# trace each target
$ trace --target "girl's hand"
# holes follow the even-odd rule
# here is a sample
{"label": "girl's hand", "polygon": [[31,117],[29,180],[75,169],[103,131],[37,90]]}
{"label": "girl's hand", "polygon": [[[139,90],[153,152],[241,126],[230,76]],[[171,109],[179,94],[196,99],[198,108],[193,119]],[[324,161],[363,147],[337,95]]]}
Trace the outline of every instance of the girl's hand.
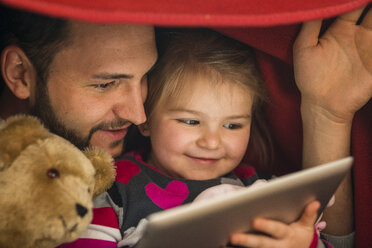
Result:
{"label": "girl's hand", "polygon": [[230,238],[230,243],[233,245],[255,248],[294,248],[308,248],[312,241],[314,234],[314,223],[317,217],[317,211],[321,204],[316,201],[307,205],[303,214],[299,220],[289,225],[276,221],[265,219],[255,219],[252,224],[254,229],[268,235],[269,236],[263,235],[240,233],[233,234]]}
{"label": "girl's hand", "polygon": [[313,111],[319,111],[328,118],[335,122],[351,122],[355,112],[368,102],[372,96],[372,8],[368,11],[360,25],[355,24],[363,12],[363,8],[339,16],[325,32],[324,34],[319,37],[322,24],[321,20],[312,21],[304,23],[294,45],[294,69],[296,82],[302,97],[302,105],[305,105]]}

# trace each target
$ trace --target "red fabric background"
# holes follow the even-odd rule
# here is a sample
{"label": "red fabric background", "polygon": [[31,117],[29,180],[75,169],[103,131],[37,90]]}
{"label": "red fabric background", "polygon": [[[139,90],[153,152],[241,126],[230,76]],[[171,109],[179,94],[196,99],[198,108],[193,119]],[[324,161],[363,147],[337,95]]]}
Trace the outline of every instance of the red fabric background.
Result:
{"label": "red fabric background", "polygon": [[[310,1],[290,0],[232,0],[226,1],[204,0],[138,0],[134,1],[124,0],[97,0],[93,1],[77,0],[0,0],[2,2],[13,6],[51,15],[78,19],[96,22],[122,22],[139,23],[174,26],[209,26],[240,40],[256,48],[258,63],[271,95],[271,103],[267,109],[267,114],[274,138],[274,143],[276,150],[275,173],[282,174],[300,169],[301,159],[301,124],[299,108],[300,96],[293,79],[291,52],[293,41],[300,26],[292,23],[323,17],[330,17],[358,7],[372,0],[314,0]],[[356,248],[363,248],[372,247],[372,181],[372,100],[356,114],[352,132],[352,154],[355,159],[355,164],[353,169],[354,179],[356,230]],[[280,26],[271,26],[278,24],[287,24]]]}
{"label": "red fabric background", "polygon": [[144,23],[160,25],[182,25],[193,26],[197,25],[220,26],[263,26],[283,24],[336,15],[367,3],[369,0],[263,0],[152,0],[90,0],[0,0],[3,2],[13,6],[51,15],[96,22],[117,22]]}

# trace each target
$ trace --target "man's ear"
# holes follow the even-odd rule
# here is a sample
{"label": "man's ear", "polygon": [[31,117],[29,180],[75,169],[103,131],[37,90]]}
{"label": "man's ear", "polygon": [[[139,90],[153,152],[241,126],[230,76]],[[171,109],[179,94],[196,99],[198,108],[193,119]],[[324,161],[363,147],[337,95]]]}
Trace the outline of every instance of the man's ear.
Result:
{"label": "man's ear", "polygon": [[26,99],[30,96],[32,89],[35,84],[35,78],[36,73],[34,68],[32,64],[22,49],[15,45],[11,45],[4,48],[1,54],[1,72],[4,80],[8,87],[13,93],[17,97],[21,99]]}
{"label": "man's ear", "polygon": [[138,126],[138,128],[141,134],[146,137],[150,136],[150,130],[149,125],[146,121],[146,123],[144,123]]}

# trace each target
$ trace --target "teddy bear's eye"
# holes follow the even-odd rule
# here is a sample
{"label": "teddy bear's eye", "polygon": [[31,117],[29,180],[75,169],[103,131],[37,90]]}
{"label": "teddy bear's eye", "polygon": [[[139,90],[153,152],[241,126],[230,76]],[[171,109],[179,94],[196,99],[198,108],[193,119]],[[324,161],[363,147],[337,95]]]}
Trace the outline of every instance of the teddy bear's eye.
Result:
{"label": "teddy bear's eye", "polygon": [[50,168],[47,172],[47,176],[52,179],[59,178],[60,175],[58,170],[53,168],[51,170]]}

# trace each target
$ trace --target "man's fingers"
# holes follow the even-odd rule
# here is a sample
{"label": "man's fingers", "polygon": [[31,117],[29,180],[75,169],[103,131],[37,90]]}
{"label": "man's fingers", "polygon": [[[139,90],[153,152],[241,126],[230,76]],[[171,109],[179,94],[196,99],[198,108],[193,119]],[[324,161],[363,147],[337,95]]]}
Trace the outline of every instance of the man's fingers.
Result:
{"label": "man's fingers", "polygon": [[360,25],[368,29],[372,29],[372,3],[366,10],[366,12]]}
{"label": "man's fingers", "polygon": [[298,35],[295,42],[294,49],[299,49],[316,46],[318,43],[319,35],[322,24],[322,20],[314,20],[312,21],[304,22]]}
{"label": "man's fingers", "polygon": [[357,9],[354,10],[343,14],[338,17],[339,19],[350,22],[356,24],[356,23],[363,12],[364,8],[365,10],[365,5],[364,7]]}

